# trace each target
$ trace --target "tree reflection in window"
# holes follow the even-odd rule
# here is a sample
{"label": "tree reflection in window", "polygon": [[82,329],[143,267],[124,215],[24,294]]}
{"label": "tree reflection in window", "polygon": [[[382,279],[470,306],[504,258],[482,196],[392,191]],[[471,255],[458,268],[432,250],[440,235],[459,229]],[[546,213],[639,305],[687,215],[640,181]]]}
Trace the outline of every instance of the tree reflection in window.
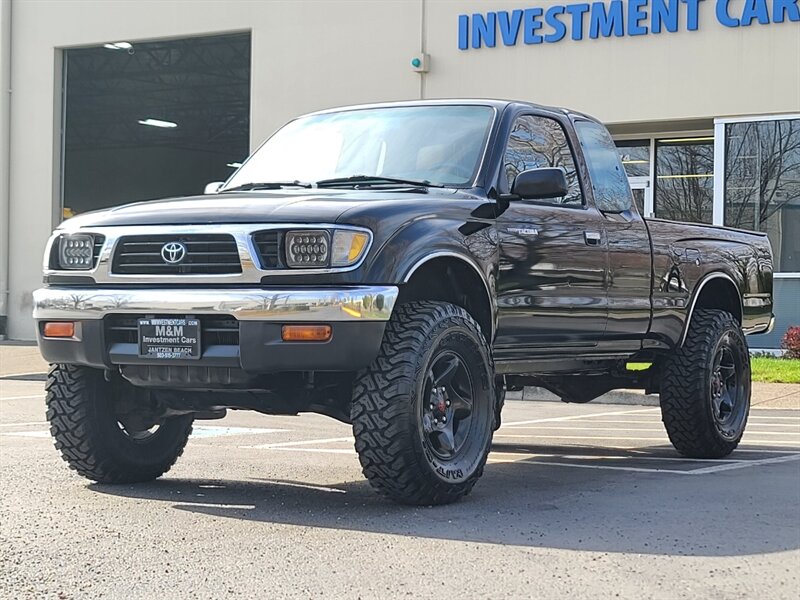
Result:
{"label": "tree reflection in window", "polygon": [[713,138],[702,138],[697,140],[687,139],[658,141],[656,145],[656,179],[654,205],[656,217],[688,222],[711,223],[713,207]]}
{"label": "tree reflection in window", "polygon": [[512,129],[504,157],[504,167],[510,188],[516,176],[522,171],[546,167],[561,167],[565,172],[568,185],[568,194],[563,197],[544,200],[555,204],[582,205],[583,199],[574,160],[563,129],[559,123],[552,119],[527,115],[518,118]]}
{"label": "tree reflection in window", "polygon": [[775,263],[779,271],[800,272],[800,118],[768,121],[732,123],[726,125],[725,148],[725,225],[765,232],[769,235],[773,248]]}

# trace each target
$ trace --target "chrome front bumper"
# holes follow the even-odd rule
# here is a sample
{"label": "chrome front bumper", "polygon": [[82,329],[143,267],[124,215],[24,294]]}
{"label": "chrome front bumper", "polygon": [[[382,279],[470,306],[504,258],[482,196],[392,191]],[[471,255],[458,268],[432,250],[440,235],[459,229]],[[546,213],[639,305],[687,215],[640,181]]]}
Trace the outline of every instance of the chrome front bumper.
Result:
{"label": "chrome front bumper", "polygon": [[37,320],[90,320],[101,319],[107,314],[173,314],[177,315],[216,314],[232,315],[240,321],[325,322],[356,321],[361,322],[389,320],[399,293],[397,286],[354,286],[339,288],[308,288],[264,289],[255,288],[215,289],[92,289],[47,287],[36,290],[33,295],[33,317]]}

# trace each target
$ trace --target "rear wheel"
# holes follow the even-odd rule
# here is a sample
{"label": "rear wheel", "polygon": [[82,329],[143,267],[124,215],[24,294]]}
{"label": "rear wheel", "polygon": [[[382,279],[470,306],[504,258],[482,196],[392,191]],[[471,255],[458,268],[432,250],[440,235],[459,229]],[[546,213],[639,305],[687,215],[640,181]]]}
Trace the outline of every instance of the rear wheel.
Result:
{"label": "rear wheel", "polygon": [[661,396],[662,417],[671,442],[681,455],[698,458],[720,458],[728,455],[738,446],[746,426],[750,406],[751,384],[750,359],[746,340],[738,322],[730,313],[721,310],[701,309],[694,314],[684,345],[668,358],[662,371]]}
{"label": "rear wheel", "polygon": [[494,371],[489,349],[478,325],[463,308],[441,302],[416,302],[398,306],[388,324],[379,355],[372,365],[359,374],[354,389],[352,418],[357,450],[364,473],[372,485],[384,494],[401,503],[424,505],[450,503],[468,494],[482,473],[490,447],[494,425],[496,401]]}
{"label": "rear wheel", "polygon": [[193,418],[190,414],[162,419],[147,415],[148,401],[147,392],[121,380],[110,382],[104,379],[102,371],[72,365],[56,364],[51,366],[46,386],[47,394],[47,417],[56,447],[70,467],[86,478],[103,483],[129,483],[153,480],[168,471],[182,453],[191,431]]}

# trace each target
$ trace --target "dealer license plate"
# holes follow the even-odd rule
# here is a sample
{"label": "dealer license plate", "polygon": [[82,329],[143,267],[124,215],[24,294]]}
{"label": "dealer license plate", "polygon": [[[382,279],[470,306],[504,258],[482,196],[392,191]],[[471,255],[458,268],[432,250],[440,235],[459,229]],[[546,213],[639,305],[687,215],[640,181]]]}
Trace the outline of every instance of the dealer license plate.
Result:
{"label": "dealer license plate", "polygon": [[145,318],[138,320],[139,355],[143,358],[166,360],[183,359],[199,359],[201,355],[200,336],[200,323],[198,319],[178,318]]}

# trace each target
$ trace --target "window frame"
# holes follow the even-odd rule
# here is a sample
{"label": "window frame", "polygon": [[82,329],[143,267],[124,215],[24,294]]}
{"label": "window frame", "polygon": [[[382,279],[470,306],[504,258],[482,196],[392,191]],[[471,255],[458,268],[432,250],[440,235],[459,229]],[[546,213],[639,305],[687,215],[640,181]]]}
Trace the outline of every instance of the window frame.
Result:
{"label": "window frame", "polygon": [[[586,210],[590,208],[589,201],[584,183],[584,164],[583,155],[577,153],[571,132],[571,123],[565,121],[558,115],[530,110],[521,110],[512,114],[508,121],[507,129],[504,133],[504,140],[499,155],[497,180],[496,184],[502,198],[512,200],[517,204],[574,210]],[[514,124],[522,117],[531,117],[551,120],[557,124],[561,129],[567,144],[576,172],[577,180],[581,195],[581,204],[561,204],[549,202],[544,199],[523,199],[511,193],[505,170],[505,159],[506,151],[513,129]]]}

